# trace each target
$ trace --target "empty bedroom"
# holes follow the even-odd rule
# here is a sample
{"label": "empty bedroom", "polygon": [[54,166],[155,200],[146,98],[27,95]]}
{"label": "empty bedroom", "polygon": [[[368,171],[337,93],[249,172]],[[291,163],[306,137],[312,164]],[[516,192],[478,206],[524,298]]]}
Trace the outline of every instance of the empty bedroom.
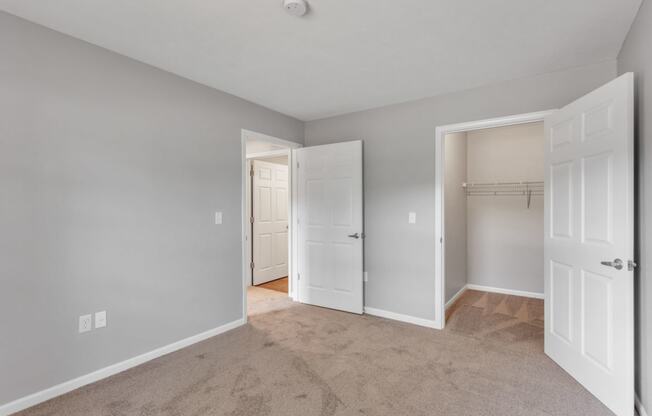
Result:
{"label": "empty bedroom", "polygon": [[459,1],[191,0],[0,0],[0,416],[347,416],[351,415],[534,416],[648,416],[652,410],[652,286],[651,282],[652,200],[652,102],[652,0],[517,0]]}

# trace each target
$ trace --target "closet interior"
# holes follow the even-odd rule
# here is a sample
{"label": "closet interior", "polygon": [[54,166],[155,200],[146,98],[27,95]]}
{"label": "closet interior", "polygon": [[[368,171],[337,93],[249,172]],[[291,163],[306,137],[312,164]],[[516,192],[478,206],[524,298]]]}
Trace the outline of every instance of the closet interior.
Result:
{"label": "closet interior", "polygon": [[[538,122],[449,134],[445,138],[444,202],[445,278],[447,319],[453,317],[456,305],[482,308],[484,314],[501,313],[525,316],[522,308],[526,307],[526,320],[538,319],[543,325],[543,304],[544,278],[543,274],[544,192],[544,130],[542,122]],[[539,308],[541,313],[532,313]]]}

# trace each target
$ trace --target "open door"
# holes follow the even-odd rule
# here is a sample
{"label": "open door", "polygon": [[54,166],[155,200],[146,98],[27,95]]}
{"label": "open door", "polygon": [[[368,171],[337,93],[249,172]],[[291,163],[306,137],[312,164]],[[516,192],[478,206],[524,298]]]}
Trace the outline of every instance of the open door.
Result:
{"label": "open door", "polygon": [[618,416],[634,415],[634,299],[633,295],[634,213],[633,104],[633,74],[628,73],[550,115],[545,121],[546,138],[545,161],[546,174],[545,213],[545,352]]}
{"label": "open door", "polygon": [[253,284],[257,285],[288,276],[288,166],[259,160],[252,160],[252,219],[253,265]]}
{"label": "open door", "polygon": [[362,141],[354,141],[334,144],[296,149],[298,191],[297,195],[298,215],[298,298],[300,302],[325,307],[361,314],[363,310],[363,236],[362,153]]}

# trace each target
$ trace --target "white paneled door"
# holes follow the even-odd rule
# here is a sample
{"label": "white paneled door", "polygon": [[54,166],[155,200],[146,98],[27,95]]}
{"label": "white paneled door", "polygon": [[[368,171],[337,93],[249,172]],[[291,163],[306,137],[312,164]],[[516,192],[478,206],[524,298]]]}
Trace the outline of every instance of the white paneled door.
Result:
{"label": "white paneled door", "polygon": [[546,136],[545,257],[545,352],[618,416],[634,415],[634,342],[633,312],[634,246],[633,73],[622,76],[547,117],[545,121]]}
{"label": "white paneled door", "polygon": [[363,310],[363,208],[362,182],[362,141],[348,142],[296,149],[298,192],[298,256],[299,290],[298,297],[300,302],[325,307],[361,314]]}
{"label": "white paneled door", "polygon": [[254,159],[252,163],[252,196],[253,204],[252,208],[253,262],[253,284],[257,285],[273,280],[288,276],[288,166]]}

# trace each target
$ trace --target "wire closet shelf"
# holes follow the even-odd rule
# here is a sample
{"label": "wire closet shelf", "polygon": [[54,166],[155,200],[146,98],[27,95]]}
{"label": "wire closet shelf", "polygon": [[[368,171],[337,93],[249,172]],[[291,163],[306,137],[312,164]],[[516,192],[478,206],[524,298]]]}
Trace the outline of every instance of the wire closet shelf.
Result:
{"label": "wire closet shelf", "polygon": [[518,182],[466,182],[462,184],[467,196],[525,196],[528,209],[530,206],[532,196],[544,196],[544,181],[520,181]]}

